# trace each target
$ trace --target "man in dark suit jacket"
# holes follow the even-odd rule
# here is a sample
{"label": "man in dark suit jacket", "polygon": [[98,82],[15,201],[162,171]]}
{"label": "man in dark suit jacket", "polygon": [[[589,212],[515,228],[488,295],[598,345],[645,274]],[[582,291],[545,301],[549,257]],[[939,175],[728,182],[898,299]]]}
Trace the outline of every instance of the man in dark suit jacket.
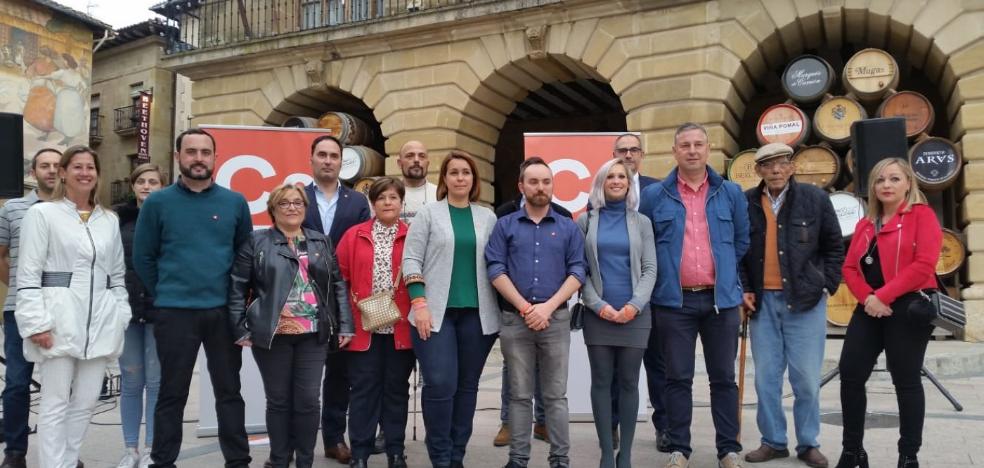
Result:
{"label": "man in dark suit jacket", "polygon": [[614,158],[621,158],[632,171],[635,175],[634,185],[637,199],[641,190],[651,184],[659,181],[658,179],[640,174],[641,165],[641,161],[644,155],[640,137],[634,133],[625,133],[616,138],[612,154]]}
{"label": "man in dark suit jacket", "polygon": [[[342,160],[342,145],[335,137],[324,135],[316,138],[312,144],[311,164],[314,181],[305,188],[309,201],[303,226],[323,233],[330,238],[332,248],[337,245],[342,236],[350,227],[368,220],[371,216],[368,201],[364,195],[341,184],[338,179]],[[321,429],[326,456],[347,465],[351,458],[351,452],[344,439],[350,387],[347,371],[347,353],[332,353],[327,360],[323,386]]]}

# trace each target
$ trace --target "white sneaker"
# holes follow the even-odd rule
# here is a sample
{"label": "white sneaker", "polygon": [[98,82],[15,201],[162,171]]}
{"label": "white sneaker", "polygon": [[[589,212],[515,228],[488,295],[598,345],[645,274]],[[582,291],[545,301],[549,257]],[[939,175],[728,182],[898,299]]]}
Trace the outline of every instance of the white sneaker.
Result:
{"label": "white sneaker", "polygon": [[138,468],[138,464],[140,460],[140,455],[135,447],[127,447],[123,456],[116,468]]}
{"label": "white sneaker", "polygon": [[742,466],[740,459],[737,453],[733,452],[728,452],[726,456],[719,460],[719,468],[741,468]]}
{"label": "white sneaker", "polygon": [[686,456],[684,456],[682,452],[676,451],[671,453],[670,458],[664,468],[686,468],[689,466],[689,462]]}
{"label": "white sneaker", "polygon": [[148,468],[153,462],[151,456],[151,451],[150,447],[146,447],[144,452],[140,455],[139,468]]}

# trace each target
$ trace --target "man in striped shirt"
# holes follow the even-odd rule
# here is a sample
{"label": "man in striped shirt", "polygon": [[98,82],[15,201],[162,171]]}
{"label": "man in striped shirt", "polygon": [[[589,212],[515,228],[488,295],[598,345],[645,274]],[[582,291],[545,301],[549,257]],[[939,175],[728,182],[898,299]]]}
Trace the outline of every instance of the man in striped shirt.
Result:
{"label": "man in striped shirt", "polygon": [[4,459],[0,468],[20,468],[26,466],[25,458],[28,448],[30,393],[30,385],[34,364],[25,360],[23,353],[23,340],[18,331],[14,313],[16,298],[16,274],[21,220],[32,205],[49,199],[54,189],[57,178],[61,153],[54,149],[42,149],[35,154],[32,160],[30,173],[37,181],[38,188],[23,197],[10,200],[0,208],[0,280],[9,286],[3,309],[4,337],[4,355],[6,359],[5,387],[2,395],[3,417],[3,434],[6,442]]}

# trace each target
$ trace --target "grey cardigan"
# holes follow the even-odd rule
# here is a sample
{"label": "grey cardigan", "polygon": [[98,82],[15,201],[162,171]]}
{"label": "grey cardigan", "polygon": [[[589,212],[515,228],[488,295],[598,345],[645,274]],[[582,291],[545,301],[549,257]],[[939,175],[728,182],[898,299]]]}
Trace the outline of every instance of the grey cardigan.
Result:
{"label": "grey cardigan", "polygon": [[[454,246],[454,236],[447,199],[425,205],[416,215],[407,233],[403,254],[402,264],[404,279],[418,274],[424,278],[425,294],[433,323],[433,332],[440,332],[448,299],[451,281]],[[497,220],[494,212],[487,208],[473,203],[471,209],[476,239],[476,277],[479,305],[479,314],[484,336],[499,332],[499,308],[494,290],[486,275],[486,266],[484,253],[487,242]],[[414,325],[414,314],[411,309],[408,319]]]}
{"label": "grey cardigan", "polygon": [[[656,281],[657,271],[656,253],[652,223],[647,217],[634,210],[626,210],[626,221],[629,240],[630,260],[633,295],[629,303],[641,312],[647,311],[651,293]],[[590,212],[590,225],[588,213],[578,218],[577,224],[585,235],[585,247],[589,270],[587,279],[582,288],[582,302],[596,314],[608,304],[602,300],[603,282],[600,272],[597,249],[599,210],[597,207]]]}

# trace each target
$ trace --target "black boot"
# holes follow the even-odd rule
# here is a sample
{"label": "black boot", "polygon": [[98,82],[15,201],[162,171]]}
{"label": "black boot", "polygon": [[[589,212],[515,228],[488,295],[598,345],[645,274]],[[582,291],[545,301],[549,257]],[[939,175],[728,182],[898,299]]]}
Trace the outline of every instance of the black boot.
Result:
{"label": "black boot", "polygon": [[902,455],[900,453],[898,460],[898,468],[918,468],[919,464],[918,460],[916,456]]}
{"label": "black boot", "polygon": [[404,454],[399,454],[395,455],[387,455],[387,464],[388,468],[407,468],[406,457]]}
{"label": "black boot", "polygon": [[835,468],[869,468],[867,454],[862,447],[861,449],[854,450],[844,450],[841,455]]}
{"label": "black boot", "polygon": [[352,468],[367,468],[367,461],[365,460],[361,460],[353,458],[349,463],[349,467]]}

